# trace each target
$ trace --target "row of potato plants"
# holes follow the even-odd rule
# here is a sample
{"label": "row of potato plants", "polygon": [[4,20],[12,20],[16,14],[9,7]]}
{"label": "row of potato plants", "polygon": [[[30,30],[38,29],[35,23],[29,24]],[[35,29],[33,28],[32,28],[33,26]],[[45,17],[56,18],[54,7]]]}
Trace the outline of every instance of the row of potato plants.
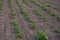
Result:
{"label": "row of potato plants", "polygon": [[0,11],[2,9],[3,3],[4,0],[0,0]]}
{"label": "row of potato plants", "polygon": [[[11,22],[14,27],[16,34],[17,39],[18,38],[22,38],[22,35],[19,28],[18,23],[14,20]],[[12,0],[8,0],[8,5],[11,11],[11,13],[10,17],[13,19],[15,19],[16,14],[15,13],[12,6]]]}
{"label": "row of potato plants", "polygon": [[24,9],[19,3],[18,0],[16,0],[16,2],[18,6],[21,13],[28,22],[31,23],[31,28],[34,29],[36,28],[36,24],[31,20],[27,13]]}
{"label": "row of potato plants", "polygon": [[42,18],[44,21],[48,22],[47,18],[45,17],[47,16],[41,15],[43,14],[38,11],[40,10],[34,9],[34,13]]}
{"label": "row of potato plants", "polygon": [[40,7],[45,11],[48,13],[46,14],[51,14],[49,15],[56,17],[60,22],[60,16],[59,16],[54,12],[51,10],[45,5],[38,3],[40,2],[35,2],[35,0],[30,0],[32,3]]}
{"label": "row of potato plants", "polygon": [[[41,17],[44,21],[48,21],[46,17],[40,13],[37,9],[34,9],[34,13],[39,16],[41,16]],[[35,3],[35,0],[32,0],[30,1],[37,5],[39,6],[40,4],[37,2]],[[22,0],[24,4],[25,2],[27,5],[27,0]]]}
{"label": "row of potato plants", "polygon": [[[33,24],[31,24],[33,29],[37,28],[36,27],[36,24],[31,20],[30,19],[28,15],[21,5],[19,4],[18,0],[16,0],[16,2],[22,15],[24,15],[25,19],[29,22]],[[33,36],[38,40],[47,40],[48,38],[46,34],[44,32],[40,31],[38,32]]]}

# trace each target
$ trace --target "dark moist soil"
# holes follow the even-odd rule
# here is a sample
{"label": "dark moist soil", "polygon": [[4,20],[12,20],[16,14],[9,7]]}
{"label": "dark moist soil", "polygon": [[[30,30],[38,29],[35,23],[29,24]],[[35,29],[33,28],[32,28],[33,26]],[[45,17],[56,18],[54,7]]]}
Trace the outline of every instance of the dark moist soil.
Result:
{"label": "dark moist soil", "polygon": [[[8,0],[4,0],[3,3],[3,8],[0,13],[0,40],[36,40],[34,37],[37,32],[41,30],[46,33],[49,38],[48,40],[60,40],[60,35],[59,37],[60,34],[54,32],[54,30],[59,29],[60,29],[60,21],[59,21],[54,17],[49,14],[47,14],[47,12],[43,10],[41,9],[43,8],[39,8],[41,7],[34,5],[36,4],[31,3],[30,0],[28,0],[29,5],[24,4],[22,1],[23,0],[19,0],[19,4],[21,4],[21,5],[26,11],[31,20],[33,20],[36,24],[37,25],[36,29],[32,30],[34,29],[31,29],[31,26],[29,22],[25,20],[24,16],[21,14],[18,6],[15,1],[16,0],[12,0],[12,6],[14,10],[14,11],[16,14],[16,18],[15,19],[17,22],[19,26],[19,28],[23,36],[23,38],[21,39],[17,39],[15,35],[16,35],[14,28],[13,24],[12,26],[11,23],[11,22],[14,20],[10,18],[10,15],[11,11],[8,6]],[[55,7],[60,5],[59,2],[60,4],[59,0],[36,0],[36,2],[41,2],[43,4],[48,3],[46,4],[51,3],[51,6],[48,8],[50,9],[56,13],[58,15],[60,15],[60,11],[57,9],[53,9],[55,8],[57,8]],[[47,18],[49,22],[45,22],[42,18],[37,15],[35,15],[35,13],[33,11],[34,7],[35,8],[40,11],[40,13],[44,15],[45,17],[46,15],[46,19]]]}

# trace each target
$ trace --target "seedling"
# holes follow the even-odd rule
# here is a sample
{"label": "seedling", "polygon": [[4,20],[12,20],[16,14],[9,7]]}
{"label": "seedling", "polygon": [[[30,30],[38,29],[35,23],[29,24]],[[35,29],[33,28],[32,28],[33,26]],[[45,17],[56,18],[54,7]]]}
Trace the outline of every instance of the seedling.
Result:
{"label": "seedling", "polygon": [[41,8],[45,11],[49,10],[48,9],[45,5],[42,5]]}
{"label": "seedling", "polygon": [[16,37],[21,39],[22,38],[22,34],[20,33],[15,35],[17,36]]}
{"label": "seedling", "polygon": [[22,38],[22,34],[20,32],[19,27],[16,21],[14,21],[13,20],[12,25],[14,25],[14,28],[16,32],[16,37],[21,39]]}
{"label": "seedling", "polygon": [[16,15],[14,12],[15,11],[12,11],[11,16],[12,19],[14,19]]}
{"label": "seedling", "polygon": [[48,37],[44,32],[40,31],[36,33],[35,38],[38,40],[48,40]]}
{"label": "seedling", "polygon": [[31,28],[34,29],[36,28],[36,24],[35,23],[31,23]]}
{"label": "seedling", "polygon": [[55,30],[55,32],[60,34],[60,30]]}

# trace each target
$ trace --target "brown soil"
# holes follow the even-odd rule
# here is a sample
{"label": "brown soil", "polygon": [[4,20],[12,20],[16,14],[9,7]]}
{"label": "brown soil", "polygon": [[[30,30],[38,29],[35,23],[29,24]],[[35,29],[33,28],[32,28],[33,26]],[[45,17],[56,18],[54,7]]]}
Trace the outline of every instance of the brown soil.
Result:
{"label": "brown soil", "polygon": [[[14,20],[16,20],[23,35],[23,38],[21,39],[17,39],[15,35],[16,35],[14,28],[13,24],[12,26],[11,23],[13,21],[10,17],[11,11],[9,7],[8,6],[8,0],[4,0],[3,3],[3,7],[1,8],[3,8],[0,12],[0,40],[36,40],[34,37],[34,36],[37,32],[37,31],[41,30],[45,32],[49,38],[48,40],[60,40],[60,35],[59,37],[60,34],[53,32],[55,31],[53,30],[60,29],[60,21],[59,21],[54,17],[48,14],[47,13],[46,11],[42,10],[43,9],[35,5],[28,0],[28,2],[30,6],[27,5],[22,2],[22,0],[19,0],[19,4],[21,4],[21,6],[25,9],[29,16],[31,20],[32,20],[36,23],[37,27],[37,28],[33,30],[34,29],[29,28],[31,27],[29,22],[25,20],[24,16],[20,13],[18,6],[15,1],[16,0],[12,0],[12,6],[14,10],[14,11],[16,14],[16,19]],[[59,2],[60,4],[59,0],[42,0],[44,1],[40,0],[36,0],[36,2],[41,2],[43,4],[47,3],[51,3],[51,6],[49,8],[53,11],[58,15],[60,15],[60,10],[56,9],[53,9],[57,7],[55,6],[60,6]],[[45,18],[47,18],[49,22],[44,22],[46,21],[42,20],[42,18],[34,14],[33,10],[34,8],[38,9],[41,13],[42,14],[45,16],[47,17]]]}

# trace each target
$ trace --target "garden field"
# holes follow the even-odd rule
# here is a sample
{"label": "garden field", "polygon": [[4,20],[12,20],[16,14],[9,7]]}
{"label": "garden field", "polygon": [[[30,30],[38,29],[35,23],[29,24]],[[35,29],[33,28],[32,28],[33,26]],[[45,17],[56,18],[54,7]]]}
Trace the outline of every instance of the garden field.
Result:
{"label": "garden field", "polygon": [[60,40],[60,0],[0,0],[0,40]]}

